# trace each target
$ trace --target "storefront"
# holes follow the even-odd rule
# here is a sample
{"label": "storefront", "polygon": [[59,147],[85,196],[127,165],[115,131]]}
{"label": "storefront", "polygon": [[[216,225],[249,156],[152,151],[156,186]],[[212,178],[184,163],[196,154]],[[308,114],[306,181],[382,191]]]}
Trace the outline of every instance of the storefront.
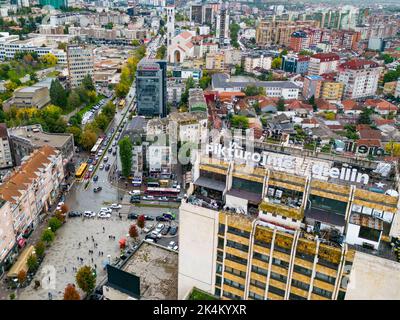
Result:
{"label": "storefront", "polygon": [[10,269],[18,254],[18,246],[19,245],[15,244],[14,245],[12,248],[5,257],[0,263],[0,276],[1,278],[3,274]]}

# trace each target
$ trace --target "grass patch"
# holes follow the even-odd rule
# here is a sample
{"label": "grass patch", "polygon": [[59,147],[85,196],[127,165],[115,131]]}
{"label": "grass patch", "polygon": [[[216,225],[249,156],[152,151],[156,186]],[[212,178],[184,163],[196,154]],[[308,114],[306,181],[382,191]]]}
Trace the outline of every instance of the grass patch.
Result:
{"label": "grass patch", "polygon": [[[105,98],[105,96],[101,94],[97,96],[95,101],[91,103],[90,103],[81,109],[78,113],[79,114],[83,117],[83,115],[87,112],[96,104],[101,100]],[[69,111],[70,112],[73,110]]]}
{"label": "grass patch", "polygon": [[218,300],[217,298],[210,294],[206,292],[200,290],[194,287],[191,293],[188,298],[188,300]]}

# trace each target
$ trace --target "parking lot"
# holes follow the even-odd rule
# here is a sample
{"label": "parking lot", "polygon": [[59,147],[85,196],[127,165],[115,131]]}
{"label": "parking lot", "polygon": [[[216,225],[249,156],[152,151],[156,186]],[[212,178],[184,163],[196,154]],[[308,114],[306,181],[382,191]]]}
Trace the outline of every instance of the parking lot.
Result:
{"label": "parking lot", "polygon": [[[177,212],[176,210],[153,208],[135,208],[132,206],[124,206],[121,211],[122,213],[120,219],[118,212],[114,210],[110,218],[106,219],[77,217],[73,218],[67,218],[67,221],[63,227],[57,231],[56,239],[47,252],[45,258],[38,271],[34,280],[39,280],[42,284],[37,290],[33,289],[34,281],[26,288],[19,291],[18,298],[24,300],[39,300],[48,299],[49,291],[52,295],[52,299],[62,299],[64,290],[68,283],[75,283],[75,270],[84,265],[89,265],[96,268],[98,284],[106,275],[104,266],[109,260],[112,264],[119,259],[120,253],[119,240],[126,237],[128,245],[132,247],[133,243],[128,234],[129,227],[132,223],[136,224],[136,220],[128,220],[126,212],[133,212],[150,216],[155,217],[166,211]],[[162,237],[157,243],[164,246],[168,246],[169,242],[173,241],[177,242],[179,230],[175,236],[166,235]],[[156,225],[158,221],[147,221],[145,226]],[[145,233],[139,233],[140,239],[144,239]],[[97,212],[101,208],[92,208]],[[176,225],[177,221],[172,221],[171,224]],[[93,250],[93,254],[89,254],[89,250]],[[115,237],[115,240],[109,238],[109,236]],[[169,222],[161,222],[165,224],[169,224]]]}

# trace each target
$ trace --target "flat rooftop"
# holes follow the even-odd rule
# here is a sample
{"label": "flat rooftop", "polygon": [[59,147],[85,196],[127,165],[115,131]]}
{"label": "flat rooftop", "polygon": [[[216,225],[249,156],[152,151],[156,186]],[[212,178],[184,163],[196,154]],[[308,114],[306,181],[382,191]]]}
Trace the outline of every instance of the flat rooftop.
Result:
{"label": "flat rooftop", "polygon": [[128,272],[140,277],[140,285],[141,299],[148,300],[177,300],[178,294],[177,286],[178,274],[178,253],[160,246],[148,243],[144,241],[137,250],[125,264],[122,268],[123,271]]}
{"label": "flat rooftop", "polygon": [[[9,135],[18,137],[29,141],[33,145],[39,146],[50,145],[56,148],[62,148],[66,142],[70,139],[71,134],[66,134],[58,133],[56,134],[43,132],[41,128],[26,126],[24,127],[17,127],[9,129]],[[36,131],[32,131],[33,128]]]}

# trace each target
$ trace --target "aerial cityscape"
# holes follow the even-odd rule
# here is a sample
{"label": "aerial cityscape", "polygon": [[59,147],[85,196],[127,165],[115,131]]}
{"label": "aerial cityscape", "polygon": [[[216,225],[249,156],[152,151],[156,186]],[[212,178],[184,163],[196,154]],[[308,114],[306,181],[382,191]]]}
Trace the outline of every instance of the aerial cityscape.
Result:
{"label": "aerial cityscape", "polygon": [[[400,1],[367,1],[165,0],[0,0],[0,300],[211,300],[384,300],[400,300]],[[174,312],[182,317],[194,310],[160,310],[154,314]]]}

